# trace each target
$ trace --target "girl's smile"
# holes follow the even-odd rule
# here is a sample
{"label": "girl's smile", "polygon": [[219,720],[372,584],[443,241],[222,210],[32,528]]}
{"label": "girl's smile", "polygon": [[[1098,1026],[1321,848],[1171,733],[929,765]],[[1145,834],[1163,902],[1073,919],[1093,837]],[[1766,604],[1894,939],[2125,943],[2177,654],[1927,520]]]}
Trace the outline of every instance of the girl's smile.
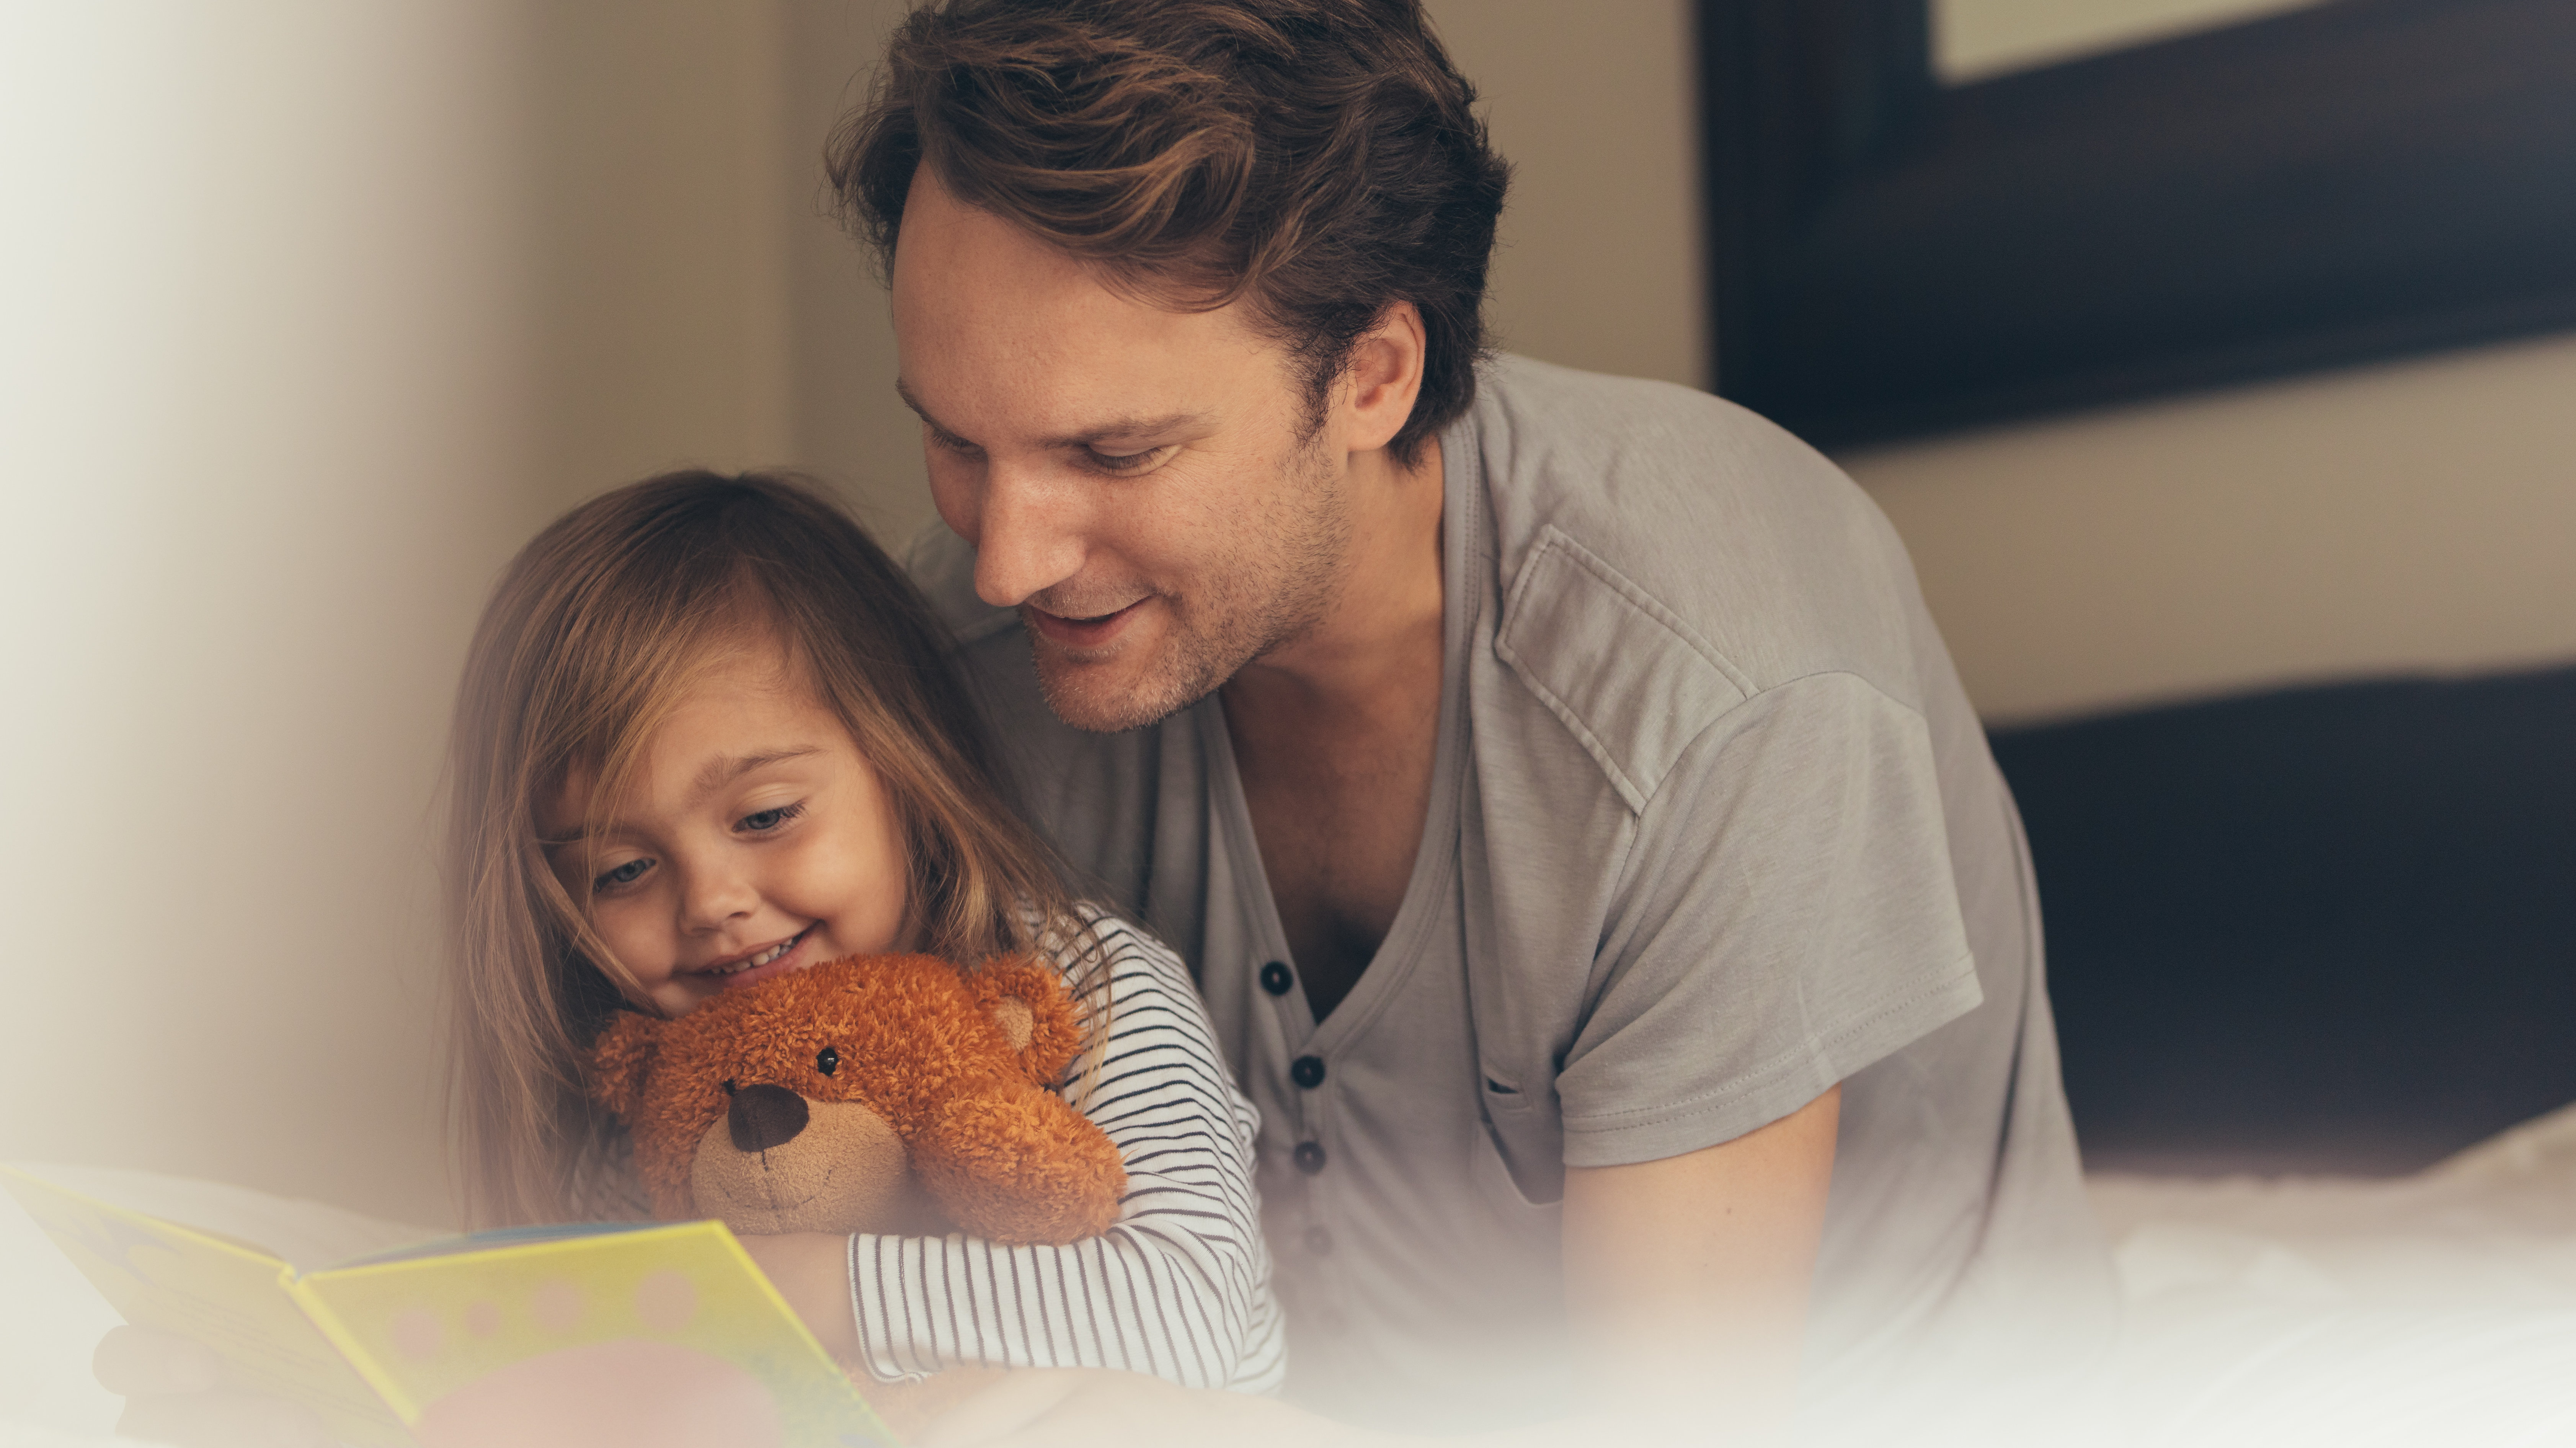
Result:
{"label": "girl's smile", "polygon": [[710,668],[645,742],[625,797],[594,810],[590,775],[577,771],[555,795],[543,818],[549,863],[642,999],[669,1015],[682,1014],[710,997],[839,957],[909,948],[916,933],[909,901],[908,850],[892,802],[836,714],[822,704],[777,644],[764,638]]}
{"label": "girl's smile", "polygon": [[720,959],[703,966],[682,968],[681,973],[715,978],[721,988],[736,988],[784,974],[812,963],[799,949],[811,931],[810,926],[793,936],[756,949]]}

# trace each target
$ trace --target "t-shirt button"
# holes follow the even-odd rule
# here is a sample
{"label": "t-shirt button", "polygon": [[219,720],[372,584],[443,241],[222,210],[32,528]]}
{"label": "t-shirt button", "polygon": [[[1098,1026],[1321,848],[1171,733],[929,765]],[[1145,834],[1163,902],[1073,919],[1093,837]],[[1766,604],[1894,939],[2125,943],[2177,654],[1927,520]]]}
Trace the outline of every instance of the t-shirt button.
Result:
{"label": "t-shirt button", "polygon": [[1300,1171],[1309,1175],[1320,1173],[1326,1165],[1326,1152],[1318,1142],[1308,1141],[1297,1144],[1292,1154],[1293,1161]]}
{"label": "t-shirt button", "polygon": [[1293,1082],[1301,1088],[1312,1089],[1321,1085],[1326,1075],[1325,1063],[1319,1056],[1306,1055],[1295,1059],[1291,1064],[1290,1075]]}
{"label": "t-shirt button", "polygon": [[1263,989],[1272,996],[1284,996],[1294,985],[1293,974],[1284,962],[1273,961],[1264,965],[1259,972],[1259,980]]}
{"label": "t-shirt button", "polygon": [[1321,1226],[1312,1226],[1304,1233],[1304,1243],[1308,1250],[1317,1255],[1327,1255],[1333,1250],[1334,1242],[1328,1230]]}

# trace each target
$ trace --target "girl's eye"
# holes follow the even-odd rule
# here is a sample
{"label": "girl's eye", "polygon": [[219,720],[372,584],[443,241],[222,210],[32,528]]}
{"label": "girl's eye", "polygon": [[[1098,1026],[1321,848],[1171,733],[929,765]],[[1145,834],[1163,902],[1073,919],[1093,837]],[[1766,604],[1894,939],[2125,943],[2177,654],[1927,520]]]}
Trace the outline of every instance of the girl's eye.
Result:
{"label": "girl's eye", "polygon": [[761,833],[774,831],[803,812],[803,807],[800,803],[761,810],[745,816],[737,822],[737,829],[750,833]]}
{"label": "girl's eye", "polygon": [[649,871],[652,865],[651,859],[639,857],[601,874],[593,880],[594,894],[617,889],[633,883]]}
{"label": "girl's eye", "polygon": [[836,1048],[827,1046],[819,1052],[815,1062],[817,1070],[826,1077],[835,1076],[840,1059]]}

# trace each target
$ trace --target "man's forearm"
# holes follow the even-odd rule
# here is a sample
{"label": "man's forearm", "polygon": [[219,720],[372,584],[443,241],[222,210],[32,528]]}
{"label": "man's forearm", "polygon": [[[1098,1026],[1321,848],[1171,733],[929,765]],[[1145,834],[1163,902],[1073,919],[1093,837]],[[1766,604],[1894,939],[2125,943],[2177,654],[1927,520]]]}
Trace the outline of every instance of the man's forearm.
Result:
{"label": "man's forearm", "polygon": [[1670,1159],[1568,1172],[1564,1216],[1565,1282],[1580,1377],[1600,1415],[1652,1435],[1650,1442],[1745,1442],[1786,1424],[1795,1407],[1805,1325],[1838,1128],[1838,1087],[1783,1118],[1731,1141]]}

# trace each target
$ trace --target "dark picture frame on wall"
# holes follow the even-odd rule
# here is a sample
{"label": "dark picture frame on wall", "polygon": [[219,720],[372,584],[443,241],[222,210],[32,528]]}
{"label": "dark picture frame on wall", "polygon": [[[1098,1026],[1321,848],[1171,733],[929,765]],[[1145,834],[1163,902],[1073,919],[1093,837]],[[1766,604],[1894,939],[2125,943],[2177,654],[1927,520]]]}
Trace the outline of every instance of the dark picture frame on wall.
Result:
{"label": "dark picture frame on wall", "polygon": [[2576,326],[2576,0],[2346,0],[1968,84],[1944,85],[1934,74],[1930,0],[1699,0],[1699,26],[1717,389],[1824,446],[1848,446]]}

